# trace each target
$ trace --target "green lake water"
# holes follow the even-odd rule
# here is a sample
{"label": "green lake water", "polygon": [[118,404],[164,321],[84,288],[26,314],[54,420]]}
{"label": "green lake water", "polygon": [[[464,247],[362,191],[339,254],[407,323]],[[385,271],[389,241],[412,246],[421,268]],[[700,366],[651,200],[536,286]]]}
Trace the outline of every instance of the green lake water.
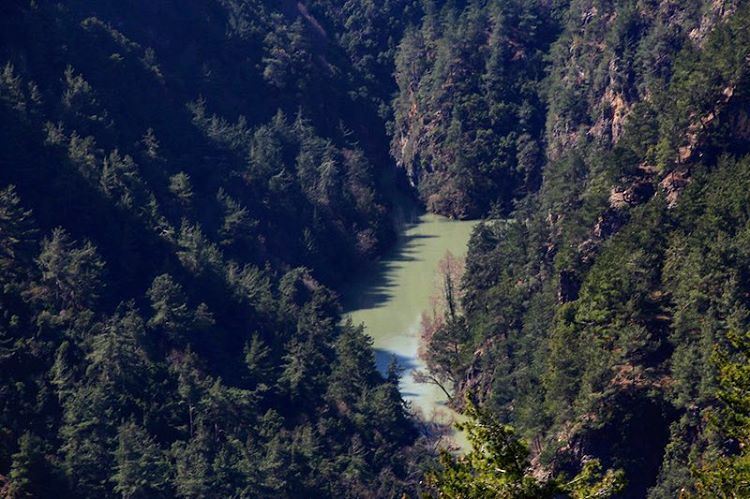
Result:
{"label": "green lake water", "polygon": [[[430,308],[430,299],[436,288],[436,274],[438,263],[448,251],[459,257],[465,256],[468,241],[476,221],[456,221],[432,214],[412,214],[400,223],[399,238],[391,252],[356,280],[344,295],[347,314],[355,324],[363,323],[374,344],[377,366],[383,374],[394,355],[404,370],[400,384],[401,392],[413,411],[428,420],[449,424],[455,415],[446,405],[446,396],[436,385],[415,382],[411,373],[416,369],[424,369],[424,364],[417,356],[419,331],[422,312]],[[458,445],[464,445],[459,436]]]}

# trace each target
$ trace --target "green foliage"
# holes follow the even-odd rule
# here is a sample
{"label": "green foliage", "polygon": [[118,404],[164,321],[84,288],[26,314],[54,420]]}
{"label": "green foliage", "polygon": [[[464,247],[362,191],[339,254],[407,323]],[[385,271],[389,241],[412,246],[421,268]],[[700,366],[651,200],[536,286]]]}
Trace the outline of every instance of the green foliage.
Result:
{"label": "green foliage", "polygon": [[102,273],[104,265],[92,243],[87,242],[79,248],[63,228],[55,228],[49,238],[45,238],[42,243],[42,250],[37,260],[40,272],[40,283],[31,290],[33,298],[50,304],[63,316],[67,311],[76,312],[93,305],[99,296],[102,286]]}
{"label": "green foliage", "polygon": [[526,474],[529,464],[527,459],[528,449],[515,435],[509,427],[501,424],[488,413],[480,410],[469,401],[467,404],[466,415],[471,421],[456,424],[458,429],[466,432],[467,438],[472,447],[472,451],[455,459],[450,453],[444,451],[441,457],[442,471],[428,475],[428,482],[435,488],[439,495],[449,497],[535,497],[552,496],[552,489],[546,484],[541,483]]}
{"label": "green foliage", "polygon": [[567,497],[578,498],[601,497],[613,497],[622,491],[625,485],[622,470],[603,472],[601,464],[596,459],[586,463],[579,475],[569,482],[558,479],[543,481],[531,475],[527,446],[515,433],[511,427],[503,424],[489,412],[479,408],[468,398],[464,415],[469,419],[456,425],[459,430],[464,431],[472,449],[467,454],[456,457],[446,451],[442,452],[440,458],[441,469],[428,472],[427,479],[428,484],[437,497],[464,498],[518,498]]}
{"label": "green foliage", "polygon": [[12,455],[12,463],[8,477],[8,481],[2,491],[4,497],[12,499],[30,498],[48,496],[54,493],[55,486],[59,484],[53,468],[45,453],[45,444],[41,439],[32,434],[27,432],[20,437],[18,443],[18,451]]}
{"label": "green foliage", "polygon": [[160,450],[153,439],[145,430],[134,423],[130,422],[120,427],[118,431],[118,446],[115,454],[116,466],[113,478],[115,482],[114,491],[124,498],[155,497],[162,497],[167,495],[170,475],[170,469],[166,454]]}
{"label": "green foliage", "polygon": [[[380,254],[391,236],[387,207],[377,187],[381,173],[369,159],[386,157],[387,147],[378,106],[390,95],[353,65],[338,36],[358,30],[342,21],[360,8],[350,3],[347,15],[328,5],[284,5],[263,1],[194,1],[164,13],[141,0],[132,5],[71,3],[63,6],[14,4],[2,10],[12,29],[0,30],[0,164],[0,445],[0,495],[16,497],[269,497],[332,496],[383,488],[405,491],[415,483],[403,452],[417,436],[397,387],[377,373],[365,335],[340,324],[339,304],[325,284],[339,285],[351,269]],[[383,48],[358,47],[350,56],[364,59],[393,49],[397,42],[386,37]],[[326,41],[315,26],[337,26]],[[352,388],[344,383],[344,374],[359,381]]]}
{"label": "green foliage", "polygon": [[747,26],[750,10],[742,5],[727,21],[711,32],[700,51],[691,46],[686,47],[676,60],[673,76],[660,104],[669,107],[669,111],[660,116],[660,140],[657,146],[659,163],[664,167],[676,162],[682,162],[700,148],[727,147],[724,127],[731,126],[731,115],[725,115],[727,105],[732,99],[736,90],[746,84],[748,77],[746,60],[750,52],[750,33]]}
{"label": "green foliage", "polygon": [[288,2],[257,0],[186,1],[177,9],[161,9],[148,2],[76,2],[5,2],[0,37],[0,458],[0,495],[12,497],[328,497],[414,494],[430,452],[416,438],[394,369],[385,378],[375,370],[371,343],[361,329],[342,323],[334,291],[365,261],[377,258],[391,241],[391,174],[386,167],[389,150],[429,210],[457,217],[491,216],[473,235],[460,290],[452,278],[445,281],[446,309],[429,324],[426,377],[450,391],[475,387],[482,408],[466,405],[472,419],[462,425],[475,447],[463,457],[446,454],[429,476],[433,494],[468,497],[736,495],[747,494],[749,245],[748,8],[740,2],[695,2],[676,7],[668,2],[363,0]]}
{"label": "green foliage", "polygon": [[748,341],[748,334],[734,329],[726,333],[728,345],[717,352],[714,359],[718,365],[718,397],[722,404],[720,408],[713,416],[711,423],[723,436],[731,439],[733,451],[717,458],[713,453],[705,456],[702,466],[697,470],[697,497],[741,497],[750,493],[750,458],[746,449],[750,438],[750,397],[747,392],[750,385],[750,377]]}
{"label": "green foliage", "polygon": [[564,489],[571,497],[576,499],[595,498],[616,497],[624,491],[626,483],[623,470],[607,470],[603,472],[601,464],[598,460],[592,459],[585,463],[581,472],[571,481],[564,485]]}
{"label": "green foliage", "polygon": [[10,282],[13,275],[23,266],[29,264],[24,259],[28,254],[29,246],[33,241],[34,233],[30,210],[24,210],[14,187],[10,186],[0,191],[0,232],[3,236],[0,246],[0,273],[5,281]]}
{"label": "green foliage", "polygon": [[[457,393],[474,386],[484,408],[531,440],[535,457],[554,472],[581,468],[589,457],[626,473],[626,495],[664,497],[693,493],[709,496],[741,495],[743,446],[731,433],[731,406],[742,415],[742,401],[725,399],[732,365],[743,365],[742,347],[736,345],[738,331],[747,331],[746,290],[747,138],[739,124],[748,109],[745,95],[734,91],[746,78],[746,6],[732,5],[733,14],[722,19],[721,10],[708,5],[687,7],[679,16],[663,16],[654,8],[632,2],[605,4],[569,2],[563,32],[550,51],[550,72],[546,82],[548,161],[539,193],[519,203],[511,220],[486,222],[478,227],[470,243],[464,286],[464,319],[469,332],[457,347],[475,354],[454,373]],[[444,358],[433,374],[455,364]]]}
{"label": "green foliage", "polygon": [[194,195],[189,175],[184,172],[180,172],[170,177],[169,189],[183,208],[190,208]]}
{"label": "green foliage", "polygon": [[[714,368],[709,379],[712,399],[717,399],[717,404],[711,407],[708,426],[724,444],[710,447],[696,467],[697,483],[697,495],[701,497],[740,497],[748,493],[748,478],[750,474],[746,449],[750,432],[750,401],[748,394],[750,375],[748,368],[748,330],[750,313],[744,299],[747,284],[741,276],[750,266],[750,258],[746,249],[750,218],[744,206],[745,189],[750,183],[748,175],[748,158],[741,161],[723,160],[720,169],[710,176],[701,192],[704,202],[693,237],[702,243],[704,259],[701,266],[702,281],[690,296],[712,320],[706,333],[713,341],[711,352],[695,355],[706,368]],[[693,389],[699,396],[707,397],[705,382]]]}
{"label": "green foliage", "polygon": [[418,187],[422,199],[431,211],[462,218],[485,214],[493,203],[509,209],[513,199],[538,187],[543,119],[543,106],[539,92],[545,66],[543,55],[553,38],[556,28],[545,5],[537,2],[472,2],[463,11],[448,7],[425,17],[420,30],[408,32],[401,43],[396,60],[396,79],[400,91],[394,102],[395,123],[391,150],[400,165],[405,168],[412,184]]}

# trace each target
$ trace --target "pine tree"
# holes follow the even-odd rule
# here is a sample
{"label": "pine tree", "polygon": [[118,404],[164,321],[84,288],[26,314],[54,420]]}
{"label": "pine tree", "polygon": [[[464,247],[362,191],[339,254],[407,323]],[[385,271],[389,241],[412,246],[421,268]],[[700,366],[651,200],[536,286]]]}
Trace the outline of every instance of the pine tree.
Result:
{"label": "pine tree", "polygon": [[60,485],[54,474],[52,467],[45,455],[44,442],[33,434],[25,432],[18,441],[18,451],[12,455],[12,462],[6,488],[0,490],[0,494],[9,499],[29,499],[41,497],[51,497],[51,494],[60,493],[55,487]]}
{"label": "pine tree", "polygon": [[4,285],[12,284],[13,280],[18,279],[21,271],[29,265],[30,246],[34,239],[35,233],[30,211],[23,208],[19,197],[14,186],[10,186],[0,191],[0,282]]}
{"label": "pine tree", "polygon": [[194,196],[193,189],[189,175],[184,172],[180,172],[170,177],[169,189],[183,209],[188,209],[192,207],[193,198]]}
{"label": "pine tree", "polygon": [[245,363],[248,372],[247,376],[251,383],[260,389],[267,389],[271,384],[270,376],[272,372],[272,363],[271,350],[263,341],[258,333],[254,333],[250,343],[245,345]]}
{"label": "pine tree", "polygon": [[119,427],[118,436],[118,446],[115,452],[115,467],[112,479],[114,483],[114,491],[120,494],[125,499],[149,498],[154,497],[167,497],[171,495],[170,486],[172,471],[166,455],[158,446],[151,435],[143,428],[131,421]]}
{"label": "pine tree", "polygon": [[222,206],[224,213],[223,224],[219,232],[221,239],[221,245],[225,247],[230,247],[239,244],[238,248],[245,249],[251,248],[255,237],[258,221],[251,219],[248,209],[231,197],[221,188],[217,194],[217,199]]}
{"label": "pine tree", "polygon": [[166,334],[170,341],[181,344],[188,338],[194,323],[194,317],[187,304],[187,299],[181,285],[168,274],[163,274],[156,277],[146,294],[151,301],[152,315],[148,322],[148,327],[162,331]]}
{"label": "pine tree", "polygon": [[59,432],[61,443],[60,450],[62,454],[61,466],[76,495],[80,497],[108,497],[111,487],[108,483],[110,471],[114,466],[113,451],[117,445],[117,427],[120,417],[127,416],[119,410],[119,405],[114,399],[119,397],[102,385],[82,385],[77,386],[63,402],[63,420]]}
{"label": "pine tree", "polygon": [[177,254],[181,262],[186,269],[196,275],[200,275],[211,272],[219,276],[223,263],[223,257],[221,252],[218,247],[206,238],[200,226],[190,224],[187,219],[183,219],[181,225],[177,243],[179,248]]}
{"label": "pine tree", "polygon": [[132,304],[126,305],[121,304],[116,313],[102,325],[102,332],[91,338],[88,352],[86,356],[86,376],[87,382],[100,386],[110,392],[109,396],[123,403],[132,398],[144,388],[144,383],[148,378],[148,361],[142,344],[145,334],[143,320]]}
{"label": "pine tree", "polygon": [[79,312],[94,305],[102,289],[102,278],[104,263],[100,258],[94,245],[89,241],[78,247],[63,228],[55,228],[49,238],[44,239],[42,249],[37,261],[41,276],[39,284],[31,289],[32,298],[45,306],[50,307],[52,312],[62,314]]}
{"label": "pine tree", "polygon": [[207,436],[204,428],[200,426],[188,442],[176,442],[172,448],[172,455],[175,461],[175,468],[174,485],[177,497],[196,499],[211,497],[212,486],[211,481],[211,464],[207,455],[208,447]]}

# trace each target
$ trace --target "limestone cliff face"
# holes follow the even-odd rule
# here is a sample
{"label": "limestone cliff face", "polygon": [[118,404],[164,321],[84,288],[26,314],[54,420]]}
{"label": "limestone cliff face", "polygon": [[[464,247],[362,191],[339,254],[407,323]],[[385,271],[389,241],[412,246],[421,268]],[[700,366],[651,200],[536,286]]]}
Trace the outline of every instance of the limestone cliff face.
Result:
{"label": "limestone cliff face", "polygon": [[486,6],[472,5],[462,10],[447,9],[427,15],[420,28],[407,33],[400,46],[395,75],[399,90],[393,103],[394,117],[392,128],[391,152],[399,167],[403,168],[429,210],[457,218],[480,217],[496,206],[507,214],[515,200],[536,189],[538,185],[543,146],[544,106],[540,90],[545,66],[544,57],[558,30],[546,2],[530,1],[526,2],[488,2]]}
{"label": "limestone cliff face", "polygon": [[[687,85],[674,62],[686,51],[700,58],[716,25],[728,20],[739,4],[733,1],[680,2],[667,0],[630,2],[630,8],[622,8],[621,2],[573,1],[564,32],[554,46],[547,93],[546,160],[540,205],[547,209],[549,242],[553,254],[566,253],[565,263],[549,277],[556,288],[558,306],[577,300],[580,287],[608,240],[629,227],[632,211],[659,196],[669,210],[679,205],[681,192],[690,184],[695,165],[708,159],[725,149],[727,142],[738,151],[747,150],[748,99],[740,89],[747,84],[745,70],[706,78],[702,107],[680,106],[694,96],[678,94]],[[653,360],[641,363],[627,361],[602,385],[600,405],[556,428],[547,445],[546,467],[539,458],[534,461],[540,476],[555,470],[572,469],[594,456],[609,462],[618,461],[616,445],[632,445],[623,441],[614,444],[615,435],[626,435],[644,445],[629,448],[628,453],[644,457],[628,491],[632,497],[643,497],[649,490],[654,498],[675,486],[659,479],[677,460],[665,450],[681,444],[689,448],[699,437],[694,432],[678,443],[673,434],[677,410],[667,401],[674,382],[669,371]],[[582,158],[581,191],[567,204],[556,204],[544,196],[559,182],[559,169],[554,165],[568,161],[571,156]],[[685,113],[675,120],[653,119],[654,146],[641,146],[626,142],[642,136],[631,132],[628,138],[626,129],[645,125],[653,115],[669,115],[659,106],[675,106]],[[590,204],[588,216],[575,215],[589,225],[574,238],[558,237],[572,218],[571,204]],[[670,317],[658,314],[645,327],[653,338],[667,338]],[[655,303],[668,303],[668,297],[658,293],[648,298]],[[615,168],[598,163],[603,157],[619,165]],[[725,143],[719,146],[713,136],[721,135]],[[556,442],[566,442],[552,452]],[[676,94],[664,97],[665,90]],[[618,412],[626,404],[632,408]]]}
{"label": "limestone cliff face", "polygon": [[[476,338],[457,390],[472,393],[534,438],[534,464],[539,477],[561,470],[573,471],[591,457],[626,468],[631,484],[628,497],[661,497],[669,497],[676,484],[663,478],[687,470],[686,456],[675,457],[674,448],[691,449],[700,438],[700,409],[674,400],[680,381],[673,371],[673,331],[677,325],[662,267],[668,257],[648,247],[669,231],[688,186],[717,165],[720,155],[750,152],[748,61],[732,49],[732,31],[724,32],[740,2],[709,0],[689,3],[670,0],[606,2],[590,0],[573,0],[559,18],[561,30],[546,59],[548,72],[543,85],[545,119],[542,178],[538,190],[521,204],[512,224],[523,236],[490,223],[470,250],[468,322]],[[676,421],[683,417],[699,423],[682,427]],[[631,284],[642,273],[654,272],[637,284]],[[602,343],[589,351],[587,343]],[[618,312],[628,320],[616,322]],[[412,109],[418,115],[419,99]],[[599,368],[586,365],[601,361]]]}
{"label": "limestone cliff face", "polygon": [[550,161],[555,161],[572,148],[592,142],[606,146],[616,144],[621,136],[624,124],[634,104],[648,99],[671,78],[674,55],[684,44],[690,43],[700,46],[707,35],[716,24],[731,15],[736,7],[736,0],[704,0],[700,2],[682,2],[677,0],[637,1],[626,3],[583,0],[572,2],[568,14],[564,32],[552,48],[552,64],[548,99],[549,111],[547,115],[547,156]]}
{"label": "limestone cliff face", "polygon": [[[687,4],[673,0],[636,1],[623,3],[582,0],[572,2],[565,16],[565,29],[551,48],[549,75],[546,81],[546,155],[540,199],[548,211],[550,246],[556,248],[555,235],[566,221],[568,206],[545,203],[546,194],[559,179],[558,164],[573,156],[582,158],[583,166],[578,181],[585,184],[584,195],[599,198],[599,213],[592,220],[588,236],[577,243],[578,262],[585,264],[594,260],[598,246],[626,224],[628,210],[647,202],[658,193],[664,196],[668,205],[674,208],[683,189],[689,184],[691,175],[690,164],[702,157],[710,147],[707,138],[715,125],[733,129],[733,134],[743,141],[748,137],[747,116],[737,102],[745,97],[735,95],[736,80],[712,96],[713,102],[707,109],[691,110],[682,123],[650,123],[660,106],[673,105],[664,95],[668,90],[675,72],[674,61],[682,51],[701,51],[708,35],[716,25],[728,19],[737,8],[737,0],[708,0]],[[673,127],[674,139],[662,138],[660,143],[643,149],[638,157],[615,172],[595,163],[594,158],[615,152],[630,119],[639,127],[654,126],[653,135],[665,135],[664,128]]]}

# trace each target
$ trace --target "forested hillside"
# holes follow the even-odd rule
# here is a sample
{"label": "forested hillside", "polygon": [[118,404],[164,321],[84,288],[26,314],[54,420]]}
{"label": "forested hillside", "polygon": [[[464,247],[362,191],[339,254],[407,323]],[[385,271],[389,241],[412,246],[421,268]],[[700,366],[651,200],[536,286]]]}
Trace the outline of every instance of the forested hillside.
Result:
{"label": "forested hillside", "polygon": [[[742,497],[750,495],[750,252],[750,7],[739,0],[304,0],[66,1],[11,0],[0,3],[0,497],[493,497]],[[394,201],[404,189],[430,211],[456,218],[482,218],[470,241],[460,292],[451,285],[445,317],[435,317],[423,348],[431,378],[453,389],[452,404],[470,416],[463,424],[473,448],[463,456],[438,451],[398,391],[399,368],[378,373],[367,331],[343,320],[338,294],[353,275],[384,254],[394,241]]]}
{"label": "forested hillside", "polygon": [[[394,86],[380,84],[408,16],[409,2],[397,2],[378,14],[392,20],[382,25],[366,2],[350,2],[345,9],[321,1],[308,7],[294,3],[196,0],[188,2],[3,2],[0,8],[0,348],[0,496],[9,497],[163,497],[338,496],[393,495],[413,484],[404,449],[417,438],[393,378],[384,379],[375,369],[369,338],[357,327],[342,324],[337,297],[326,285],[338,285],[346,272],[379,254],[392,237],[388,203],[378,186],[387,162],[387,142],[379,111]],[[370,22],[383,29],[375,40]]]}
{"label": "forested hillside", "polygon": [[[589,459],[598,459],[605,468],[624,470],[626,497],[675,497],[681,494],[740,497],[750,493],[746,482],[747,402],[748,261],[746,249],[750,134],[747,125],[750,58],[750,12],[745,5],[728,2],[609,2],[571,1],[562,17],[560,35],[547,52],[543,90],[546,125],[541,136],[546,153],[539,190],[517,202],[510,218],[497,211],[474,232],[466,264],[462,315],[444,322],[452,341],[434,342],[429,353],[436,376],[453,382],[459,402],[467,392],[502,422],[510,423],[531,445],[532,468],[542,475],[576,472]],[[453,178],[457,162],[427,174]],[[455,104],[467,98],[457,93],[449,102]]]}
{"label": "forested hillside", "polygon": [[454,9],[450,3],[440,10],[432,3],[420,27],[408,30],[400,45],[396,60],[396,80],[400,90],[394,102],[394,118],[391,150],[395,159],[405,170],[429,210],[459,218],[478,218],[493,208],[507,214],[514,200],[538,189],[543,157],[544,106],[541,81],[545,73],[545,56],[559,29],[556,21],[559,11],[544,2],[469,2],[465,9]]}

